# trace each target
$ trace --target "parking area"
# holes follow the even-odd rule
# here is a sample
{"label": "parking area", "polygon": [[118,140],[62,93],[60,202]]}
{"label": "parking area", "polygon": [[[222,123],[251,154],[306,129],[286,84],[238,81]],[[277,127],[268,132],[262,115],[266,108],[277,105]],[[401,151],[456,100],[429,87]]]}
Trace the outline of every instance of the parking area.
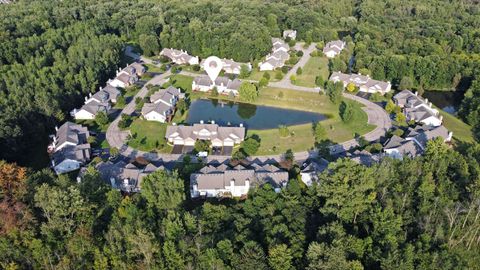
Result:
{"label": "parking area", "polygon": [[231,156],[231,155],[233,151],[233,146],[224,146],[223,148],[222,155],[227,156]]}
{"label": "parking area", "polygon": [[[223,147],[212,147],[211,155],[224,156],[231,156],[233,151],[233,146],[225,146]],[[194,146],[182,145],[174,145],[171,153],[174,154],[185,154],[192,153],[194,149]]]}
{"label": "parking area", "polygon": [[183,149],[182,153],[187,154],[187,153],[191,153],[194,149],[194,146],[185,145],[183,148]]}
{"label": "parking area", "polygon": [[182,154],[183,146],[184,145],[174,145],[171,153],[174,154]]}

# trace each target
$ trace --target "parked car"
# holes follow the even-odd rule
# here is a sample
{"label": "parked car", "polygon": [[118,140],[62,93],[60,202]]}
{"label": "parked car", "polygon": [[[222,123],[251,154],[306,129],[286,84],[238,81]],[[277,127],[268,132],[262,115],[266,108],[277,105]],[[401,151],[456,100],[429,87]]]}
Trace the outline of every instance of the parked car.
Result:
{"label": "parked car", "polygon": [[195,155],[198,157],[204,158],[208,156],[208,152],[204,151],[202,152],[200,152]]}

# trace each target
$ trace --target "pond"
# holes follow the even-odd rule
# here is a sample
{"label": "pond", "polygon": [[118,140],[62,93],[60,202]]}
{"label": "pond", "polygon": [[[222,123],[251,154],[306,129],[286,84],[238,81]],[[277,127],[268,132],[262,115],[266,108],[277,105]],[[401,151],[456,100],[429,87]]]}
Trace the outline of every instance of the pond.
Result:
{"label": "pond", "polygon": [[278,128],[279,125],[298,125],[321,121],[327,119],[327,116],[318,113],[258,105],[220,101],[215,99],[200,99],[192,102],[186,122],[190,124],[198,123],[203,120],[205,122],[214,120],[218,125],[237,125],[242,124],[246,127],[254,130],[271,129]]}
{"label": "pond", "polygon": [[432,102],[436,106],[448,113],[455,115],[459,107],[464,96],[464,93],[459,91],[425,91],[422,96]]}

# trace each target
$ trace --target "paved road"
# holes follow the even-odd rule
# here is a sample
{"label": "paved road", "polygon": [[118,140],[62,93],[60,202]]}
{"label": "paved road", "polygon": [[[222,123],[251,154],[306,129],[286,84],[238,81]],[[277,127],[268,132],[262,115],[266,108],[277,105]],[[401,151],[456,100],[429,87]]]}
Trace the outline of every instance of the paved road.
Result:
{"label": "paved road", "polygon": [[297,43],[298,44],[294,47],[303,51],[303,55],[300,59],[288,72],[281,81],[269,83],[269,86],[274,87],[282,88],[286,88],[296,90],[310,92],[319,92],[321,88],[311,88],[293,85],[290,80],[291,75],[294,75],[299,67],[303,68],[310,58],[310,54],[316,49],[316,44],[312,43],[307,49]]}

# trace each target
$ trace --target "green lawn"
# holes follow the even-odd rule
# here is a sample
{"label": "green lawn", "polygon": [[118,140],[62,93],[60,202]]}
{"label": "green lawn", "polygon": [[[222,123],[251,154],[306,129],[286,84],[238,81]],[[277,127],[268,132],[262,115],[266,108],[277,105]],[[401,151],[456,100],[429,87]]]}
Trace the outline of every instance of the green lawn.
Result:
{"label": "green lawn", "polygon": [[457,140],[465,142],[472,142],[474,141],[472,133],[471,126],[470,126],[454,116],[446,112],[442,111],[439,109],[440,113],[443,117],[443,124],[448,130],[453,132],[453,137]]}
{"label": "green lawn", "polygon": [[192,89],[192,83],[194,78],[189,76],[177,74],[169,77],[171,81],[166,84],[172,84],[176,87],[181,88],[184,92],[189,93],[191,93]]}
{"label": "green lawn", "polygon": [[130,131],[133,137],[128,141],[128,145],[136,149],[143,151],[157,151],[163,153],[170,153],[172,149],[167,143],[165,139],[165,136],[167,124],[153,121],[149,121],[141,119],[137,119],[130,125]]}
{"label": "green lawn", "polygon": [[250,136],[254,134],[259,136],[261,140],[261,144],[256,154],[257,155],[270,155],[284,153],[290,148],[293,152],[299,152],[309,150],[314,144],[314,139],[312,131],[312,124],[303,124],[305,125],[289,126],[289,131],[293,134],[295,134],[285,138],[280,138],[278,129],[260,130],[247,130],[247,136]]}
{"label": "green lawn", "polygon": [[276,71],[259,71],[259,69],[257,68],[252,68],[252,72],[251,73],[246,79],[251,80],[258,81],[263,77],[264,73],[269,73],[270,75],[270,82],[275,82],[279,80],[275,79],[275,75]]}
{"label": "green lawn", "polygon": [[328,59],[323,56],[321,57],[311,57],[308,61],[303,68],[303,72],[301,75],[297,75],[297,80],[295,83],[296,85],[308,87],[315,87],[315,80],[316,76],[321,75],[324,80],[327,80],[329,75],[328,66]]}
{"label": "green lawn", "polygon": [[147,68],[147,72],[160,73],[165,72],[161,70],[161,68],[156,66],[152,64],[145,64],[146,68]]}

